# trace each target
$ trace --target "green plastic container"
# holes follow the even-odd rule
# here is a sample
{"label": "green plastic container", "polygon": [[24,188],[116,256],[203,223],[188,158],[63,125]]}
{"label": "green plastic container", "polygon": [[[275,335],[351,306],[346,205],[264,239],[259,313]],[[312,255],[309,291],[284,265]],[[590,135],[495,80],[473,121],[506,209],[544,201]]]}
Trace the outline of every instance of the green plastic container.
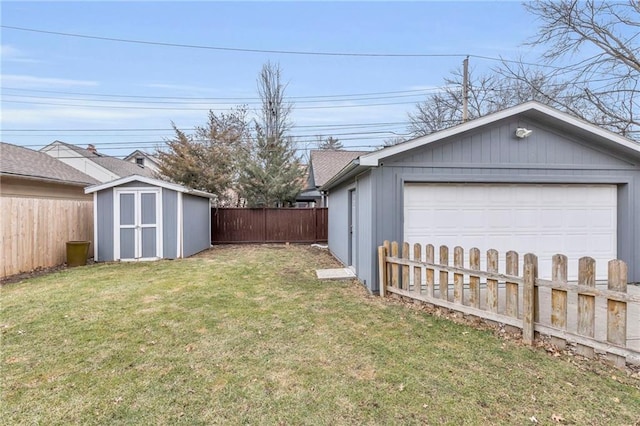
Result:
{"label": "green plastic container", "polygon": [[90,244],[90,241],[70,241],[66,243],[67,265],[69,267],[73,267],[86,265],[87,261]]}

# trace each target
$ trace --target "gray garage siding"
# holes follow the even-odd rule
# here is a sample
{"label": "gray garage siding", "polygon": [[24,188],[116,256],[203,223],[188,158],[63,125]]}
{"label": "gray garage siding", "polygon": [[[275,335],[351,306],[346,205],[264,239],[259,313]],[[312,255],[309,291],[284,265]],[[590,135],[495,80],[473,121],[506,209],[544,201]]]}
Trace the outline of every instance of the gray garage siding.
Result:
{"label": "gray garage siding", "polygon": [[350,184],[332,189],[329,195],[329,204],[331,207],[328,212],[328,243],[332,253],[338,259],[344,264],[348,264],[349,237],[349,198],[348,196],[349,190],[355,188],[355,182]]}
{"label": "gray garage siding", "polygon": [[372,208],[373,196],[373,180],[370,172],[368,172],[357,177],[354,182],[331,190],[328,201],[337,208],[329,208],[329,222],[328,237],[331,253],[345,265],[349,264],[349,238],[344,237],[349,235],[349,191],[355,189],[356,203],[356,241],[354,265],[360,281],[368,286],[373,279],[372,271],[375,267],[375,249],[373,236],[370,231],[373,226],[373,218],[374,212]]}
{"label": "gray garage siding", "polygon": [[[372,202],[376,225],[372,230],[374,247],[386,239],[401,241],[403,237],[403,190],[405,182],[444,182],[507,183],[597,183],[618,185],[618,257],[628,263],[630,281],[640,281],[640,166],[638,160],[604,148],[535,121],[513,118],[498,122],[491,126],[434,143],[385,160],[383,166],[371,169],[375,188]],[[526,127],[534,131],[528,139],[518,140],[513,135],[517,127]],[[374,262],[370,272],[372,279],[369,288],[373,291],[379,291]]]}
{"label": "gray garage siding", "polygon": [[356,271],[358,272],[358,278],[367,286],[372,282],[373,278],[372,274],[376,264],[374,258],[376,250],[374,246],[372,233],[365,231],[373,228],[373,209],[371,208],[373,199],[373,180],[370,172],[364,174],[356,177],[357,215],[358,230],[357,239]]}
{"label": "gray garage siding", "polygon": [[188,194],[183,194],[183,256],[187,257],[209,248],[211,244],[210,217],[210,206],[209,199],[190,195]]}

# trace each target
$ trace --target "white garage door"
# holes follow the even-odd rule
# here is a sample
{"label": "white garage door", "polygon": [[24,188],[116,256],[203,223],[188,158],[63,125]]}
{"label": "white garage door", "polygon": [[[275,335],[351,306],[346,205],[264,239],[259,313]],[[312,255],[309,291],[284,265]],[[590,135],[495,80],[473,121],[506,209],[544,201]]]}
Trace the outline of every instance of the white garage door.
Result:
{"label": "white garage door", "polygon": [[433,244],[438,254],[438,245],[448,245],[451,251],[456,245],[465,248],[465,262],[468,262],[468,249],[478,246],[484,259],[486,250],[493,248],[500,252],[500,270],[503,271],[505,254],[508,250],[516,250],[520,255],[520,264],[524,254],[530,252],[539,257],[539,277],[551,278],[551,259],[554,254],[561,253],[569,257],[569,280],[577,279],[577,260],[584,255],[596,258],[596,271],[598,279],[607,279],[607,261],[616,258],[617,195],[615,185],[555,185],[457,184],[405,184],[404,195],[404,239],[410,243]]}

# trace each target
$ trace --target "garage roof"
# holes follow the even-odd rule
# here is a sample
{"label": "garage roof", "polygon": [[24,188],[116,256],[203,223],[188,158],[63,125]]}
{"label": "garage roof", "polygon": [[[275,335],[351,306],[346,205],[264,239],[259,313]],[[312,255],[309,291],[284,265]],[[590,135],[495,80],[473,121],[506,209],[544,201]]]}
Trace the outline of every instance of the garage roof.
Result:
{"label": "garage roof", "polygon": [[623,152],[636,158],[640,158],[640,144],[603,128],[538,102],[531,101],[440,131],[420,137],[361,156],[351,162],[322,186],[321,190],[327,190],[372,167],[377,167],[385,159],[441,140],[456,135],[517,115],[548,122],[564,130],[570,131],[575,134],[587,136],[607,146],[618,149]]}

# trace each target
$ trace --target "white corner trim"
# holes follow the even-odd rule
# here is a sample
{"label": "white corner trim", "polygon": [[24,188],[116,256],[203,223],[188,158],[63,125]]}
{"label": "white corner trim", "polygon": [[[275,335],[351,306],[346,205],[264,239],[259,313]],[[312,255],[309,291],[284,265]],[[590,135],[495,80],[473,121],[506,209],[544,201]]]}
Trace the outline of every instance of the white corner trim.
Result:
{"label": "white corner trim", "polygon": [[182,258],[183,248],[183,196],[182,192],[177,192],[177,221],[176,225],[177,229],[177,238],[176,258]]}
{"label": "white corner trim", "polygon": [[93,224],[94,228],[93,233],[93,242],[94,258],[94,262],[99,261],[98,250],[98,200],[97,193],[93,193]]}

